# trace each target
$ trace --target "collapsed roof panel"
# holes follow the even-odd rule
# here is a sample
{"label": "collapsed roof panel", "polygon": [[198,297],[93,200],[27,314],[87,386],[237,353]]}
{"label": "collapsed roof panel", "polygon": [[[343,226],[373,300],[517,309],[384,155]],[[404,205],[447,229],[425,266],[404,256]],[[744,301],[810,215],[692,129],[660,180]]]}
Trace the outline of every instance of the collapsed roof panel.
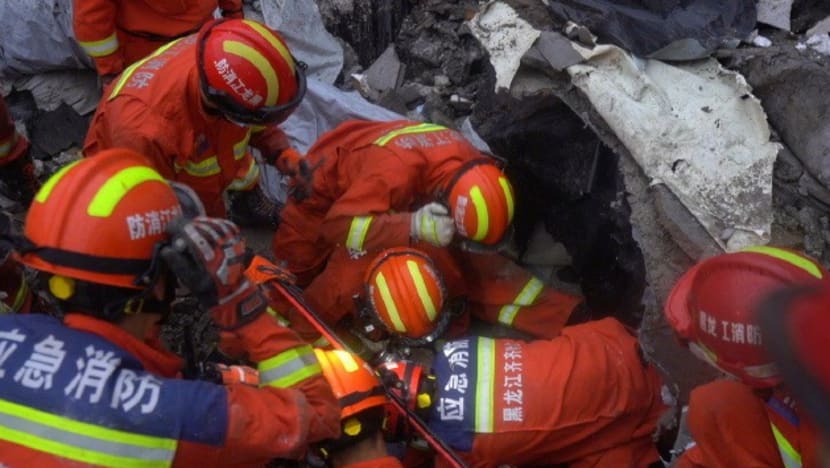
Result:
{"label": "collapsed roof panel", "polygon": [[[770,132],[763,109],[740,74],[723,69],[716,61],[709,59],[688,64],[672,65],[657,60],[639,59],[616,46],[604,45],[589,49],[572,42],[572,48],[583,57],[583,61],[566,68],[571,82],[586,96],[594,111],[615,134],[653,183],[665,183],[722,248],[731,250],[768,241],[772,219],[772,168],[778,148],[770,139]],[[517,16],[505,2],[490,2],[471,21],[471,28],[488,51],[494,51],[493,67],[507,74],[512,69],[498,58],[512,54],[523,54],[527,51],[525,38],[501,37],[479,33],[489,28],[475,26],[508,22]],[[522,28],[516,27],[504,30],[527,37]],[[501,83],[512,81],[515,74],[500,78]],[[505,43],[514,50],[505,50]]]}

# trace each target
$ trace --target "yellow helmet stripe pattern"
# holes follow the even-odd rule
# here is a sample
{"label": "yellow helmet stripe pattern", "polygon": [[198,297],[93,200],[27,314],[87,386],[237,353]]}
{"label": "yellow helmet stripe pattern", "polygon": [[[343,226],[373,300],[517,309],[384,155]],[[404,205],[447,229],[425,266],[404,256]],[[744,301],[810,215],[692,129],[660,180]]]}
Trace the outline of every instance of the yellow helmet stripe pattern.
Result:
{"label": "yellow helmet stripe pattern", "polygon": [[506,177],[500,176],[498,180],[501,187],[504,192],[508,213],[508,221],[512,221],[514,213],[514,199],[512,189],[510,184]]}
{"label": "yellow helmet stripe pattern", "polygon": [[765,246],[755,246],[740,250],[743,252],[752,252],[767,255],[784,261],[804,270],[811,275],[817,278],[821,279],[823,275],[820,269],[810,260],[792,252],[780,248]]}
{"label": "yellow helmet stripe pattern", "polygon": [[35,201],[41,203],[45,203],[60,180],[76,165],[82,161],[80,159],[65,166],[59,170],[45,182],[35,197]]}
{"label": "yellow helmet stripe pattern", "polygon": [[397,307],[392,297],[385,278],[382,273],[378,273],[376,280],[378,289],[391,321],[395,330],[402,333],[407,331],[398,311]]}
{"label": "yellow helmet stripe pattern", "polygon": [[238,56],[250,62],[259,72],[265,80],[267,91],[265,101],[265,106],[275,106],[279,91],[279,84],[276,72],[270,65],[265,57],[260,52],[241,42],[228,40],[223,42],[223,50],[228,53]]}
{"label": "yellow helmet stripe pattern", "polygon": [[0,399],[0,425],[3,429],[0,433],[0,440],[4,440],[66,459],[108,467],[171,467],[178,441],[173,439],[137,434],[79,421],[8,401]]}
{"label": "yellow helmet stripe pattern", "polygon": [[276,49],[283,59],[289,66],[294,73],[295,63],[289,51],[281,41],[275,36],[273,32],[264,27],[260,24],[256,22],[248,20],[244,20],[242,21],[258,33],[275,49]]}
{"label": "yellow helmet stripe pattern", "polygon": [[496,376],[496,351],[495,342],[492,338],[479,337],[477,345],[477,355],[476,398],[474,422],[474,431],[481,433],[492,433],[494,430],[494,414],[495,408],[494,399],[494,392]]}
{"label": "yellow helmet stripe pattern", "polygon": [[475,184],[470,191],[470,197],[475,209],[477,220],[477,226],[476,233],[473,235],[472,240],[477,241],[483,240],[487,235],[489,228],[489,215],[487,205],[479,186]]}
{"label": "yellow helmet stripe pattern", "polygon": [[348,352],[341,350],[333,350],[333,352],[342,365],[344,370],[350,373],[358,371],[359,367],[353,356]]}
{"label": "yellow helmet stripe pattern", "polygon": [[153,169],[145,166],[135,166],[121,170],[104,183],[94,196],[87,208],[87,212],[90,216],[99,217],[106,217],[110,216],[120,201],[136,186],[149,181],[165,181],[163,177]]}
{"label": "yellow helmet stripe pattern", "polygon": [[434,320],[436,316],[436,308],[429,293],[422,274],[416,262],[412,260],[407,260],[406,264],[415,285],[419,297],[430,321]]}
{"label": "yellow helmet stripe pattern", "polygon": [[446,130],[447,128],[443,126],[429,123],[422,123],[420,124],[407,126],[390,132],[376,139],[373,144],[380,146],[383,146],[396,137],[401,135],[434,132]]}

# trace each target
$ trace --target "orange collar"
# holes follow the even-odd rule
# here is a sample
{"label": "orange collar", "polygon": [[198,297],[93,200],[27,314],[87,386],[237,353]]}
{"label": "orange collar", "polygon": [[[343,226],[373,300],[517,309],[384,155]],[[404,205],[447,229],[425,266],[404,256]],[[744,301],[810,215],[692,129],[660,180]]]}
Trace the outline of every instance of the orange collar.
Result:
{"label": "orange collar", "polygon": [[114,344],[137,358],[148,372],[163,377],[171,378],[177,376],[183,366],[183,360],[172,353],[161,348],[159,340],[155,337],[150,337],[143,342],[137,339],[116,325],[87,315],[76,313],[69,313],[64,318],[64,324],[70,328],[95,334]]}

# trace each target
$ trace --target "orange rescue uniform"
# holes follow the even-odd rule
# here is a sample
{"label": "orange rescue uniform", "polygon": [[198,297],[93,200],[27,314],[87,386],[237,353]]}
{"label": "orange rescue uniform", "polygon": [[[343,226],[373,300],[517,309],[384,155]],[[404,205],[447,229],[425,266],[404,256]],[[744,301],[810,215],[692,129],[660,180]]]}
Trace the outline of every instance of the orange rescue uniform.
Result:
{"label": "orange rescue uniform", "polygon": [[[601,467],[646,467],[659,459],[652,437],[659,418],[666,408],[661,399],[661,379],[656,370],[643,360],[636,338],[616,319],[606,319],[565,327],[560,336],[551,340],[523,341],[474,337],[447,342],[439,351],[432,363],[437,383],[428,423],[431,429],[473,467],[496,467],[505,464],[513,465],[566,464],[572,468]],[[438,459],[438,466],[448,466],[444,460]]]}
{"label": "orange rescue uniform", "polygon": [[774,395],[765,402],[748,386],[740,382],[725,380],[720,380],[695,388],[691,394],[687,418],[689,430],[695,444],[685,451],[675,465],[679,468],[761,467],[786,468],[799,466],[819,467],[817,450],[818,436],[816,427],[801,414],[790,398]]}
{"label": "orange rescue uniform", "polygon": [[249,143],[271,152],[287,148],[287,137],[275,126],[262,128],[253,133],[251,128],[233,123],[221,117],[206,113],[202,101],[197,67],[196,36],[191,35],[168,44],[132,66],[107,87],[90,126],[84,145],[84,156],[92,156],[104,149],[116,147],[129,148],[147,157],[151,165],[166,178],[184,183],[194,189],[204,204],[209,216],[224,217],[226,213],[223,196],[224,190],[247,190],[254,187],[259,177],[259,168],[248,147]]}
{"label": "orange rescue uniform", "polygon": [[170,41],[196,32],[202,25],[213,17],[214,10],[219,6],[225,16],[242,16],[242,0],[74,0],[73,26],[76,38],[87,54],[94,59],[99,75],[111,75],[119,73],[126,67],[151,53],[159,47]]}
{"label": "orange rescue uniform", "polygon": [[[377,122],[352,120],[323,135],[309,151],[305,161],[314,169],[309,197],[301,201],[290,199],[281,213],[281,222],[273,242],[275,257],[286,261],[288,269],[297,276],[299,285],[304,287],[308,303],[332,326],[355,310],[354,295],[362,293],[364,272],[377,254],[389,247],[411,246],[425,251],[435,262],[447,286],[449,297],[467,296],[473,314],[491,322],[500,323],[540,337],[550,338],[558,335],[580,298],[553,290],[522,268],[503,256],[468,253],[456,248],[437,248],[425,242],[414,242],[410,237],[412,212],[430,202],[443,199],[443,192],[463,165],[484,156],[456,131],[434,124],[407,121]],[[307,338],[316,334],[299,316],[291,316],[291,323]]]}
{"label": "orange rescue uniform", "polygon": [[[31,346],[43,339],[34,349],[50,344],[48,356],[63,355],[44,386],[41,378],[10,381],[8,373],[0,397],[0,463],[10,467],[55,467],[87,462],[108,466],[149,466],[153,463],[187,467],[263,463],[275,457],[301,458],[310,443],[339,436],[339,407],[309,345],[303,345],[292,331],[279,325],[266,314],[235,331],[258,367],[261,388],[240,384],[220,386],[206,382],[178,380],[182,362],[177,356],[161,348],[156,335],[141,341],[113,324],[80,314],[68,314],[62,324],[54,318],[39,314],[0,316],[0,330],[6,342],[11,335],[18,341],[4,367],[25,369]],[[108,360],[108,368],[97,362],[97,370],[98,394],[63,391],[79,384],[71,377],[96,348]],[[116,397],[124,392],[137,397],[119,406]]]}

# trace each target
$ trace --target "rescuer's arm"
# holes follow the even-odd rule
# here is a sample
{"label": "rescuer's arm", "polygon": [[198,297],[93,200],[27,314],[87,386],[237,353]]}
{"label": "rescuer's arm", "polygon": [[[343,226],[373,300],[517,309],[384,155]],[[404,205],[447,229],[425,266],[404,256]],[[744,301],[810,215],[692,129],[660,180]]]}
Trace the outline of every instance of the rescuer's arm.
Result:
{"label": "rescuer's arm", "polygon": [[244,276],[245,245],[236,226],[228,220],[198,217],[190,221],[173,223],[169,230],[173,234],[171,245],[162,249],[162,256],[180,281],[209,309],[212,317],[219,327],[237,337],[250,360],[256,364],[260,374],[260,389],[241,384],[228,386],[228,430],[222,455],[235,460],[247,460],[270,456],[294,458],[301,456],[309,443],[339,435],[339,407],[321,371],[311,347],[303,343],[293,331],[278,324],[276,320],[265,312],[267,305],[263,292]]}
{"label": "rescuer's arm", "polygon": [[116,22],[117,0],[73,0],[73,26],[76,39],[83,49],[95,62],[98,74],[103,77],[111,77],[121,72],[124,67],[123,53],[118,41],[116,30]]}
{"label": "rescuer's arm", "polygon": [[343,195],[336,200],[329,210],[321,228],[321,234],[331,244],[341,246],[356,252],[377,252],[386,248],[409,245],[412,233],[413,217],[410,208],[416,201],[417,188],[423,183],[421,171],[416,167],[412,167],[392,152],[380,147],[374,147],[369,149],[359,150],[368,152],[364,157],[351,156],[353,166],[349,169],[354,173],[351,183]]}

